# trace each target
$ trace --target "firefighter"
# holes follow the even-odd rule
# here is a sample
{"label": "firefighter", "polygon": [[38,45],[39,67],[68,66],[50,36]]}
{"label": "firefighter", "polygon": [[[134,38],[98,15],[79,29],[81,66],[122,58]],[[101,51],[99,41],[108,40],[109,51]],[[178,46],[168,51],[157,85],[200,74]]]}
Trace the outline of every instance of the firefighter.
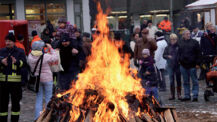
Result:
{"label": "firefighter", "polygon": [[15,41],[15,36],[11,33],[10,33],[5,37],[6,47],[1,49],[0,52],[0,122],[9,122],[7,121],[8,115],[8,108],[9,100],[11,99],[12,106],[11,113],[11,122],[18,122],[20,113],[20,101],[22,97],[21,77],[21,72],[22,67],[26,65],[26,60],[24,51],[21,49],[16,47],[15,45],[16,39]]}

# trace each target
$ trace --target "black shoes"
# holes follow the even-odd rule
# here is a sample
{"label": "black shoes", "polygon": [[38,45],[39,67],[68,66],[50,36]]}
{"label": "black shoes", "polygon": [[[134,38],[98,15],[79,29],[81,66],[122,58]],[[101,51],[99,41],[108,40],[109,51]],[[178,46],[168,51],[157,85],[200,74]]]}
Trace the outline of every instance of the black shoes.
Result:
{"label": "black shoes", "polygon": [[187,101],[191,101],[191,98],[182,98],[181,101],[183,102]]}

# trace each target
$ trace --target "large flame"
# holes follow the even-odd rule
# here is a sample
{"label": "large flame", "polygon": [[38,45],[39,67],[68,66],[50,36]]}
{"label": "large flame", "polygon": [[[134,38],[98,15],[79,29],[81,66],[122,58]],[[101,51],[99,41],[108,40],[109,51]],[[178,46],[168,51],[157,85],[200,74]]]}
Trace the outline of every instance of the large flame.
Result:
{"label": "large flame", "polygon": [[89,101],[85,106],[90,108],[93,103],[98,104],[96,103],[100,101],[97,95],[93,95],[89,97],[85,94],[85,90],[91,89],[96,91],[100,94],[104,96],[104,97],[98,106],[96,112],[94,116],[93,121],[100,122],[117,122],[121,120],[119,116],[121,113],[125,118],[129,119],[132,113],[130,111],[129,106],[125,97],[130,93],[134,94],[138,99],[143,95],[145,90],[141,87],[140,80],[132,76],[132,70],[129,69],[129,55],[122,56],[119,52],[113,41],[109,39],[109,32],[107,16],[108,15],[104,14],[99,3],[97,4],[98,10],[98,14],[96,18],[97,20],[97,26],[96,24],[97,30],[100,32],[97,36],[96,35],[92,44],[92,53],[89,57],[87,66],[83,73],[79,74],[78,80],[72,85],[71,89],[60,95],[59,93],[58,97],[66,94],[70,94],[73,99],[68,101],[74,106],[70,113],[71,117],[71,121],[75,121],[78,119],[82,112],[78,107],[84,104],[84,100]]}

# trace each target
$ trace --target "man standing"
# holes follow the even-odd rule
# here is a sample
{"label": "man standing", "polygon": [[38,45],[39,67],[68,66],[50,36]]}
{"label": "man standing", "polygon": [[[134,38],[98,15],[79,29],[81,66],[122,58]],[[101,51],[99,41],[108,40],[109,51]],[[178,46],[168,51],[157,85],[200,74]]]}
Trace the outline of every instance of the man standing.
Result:
{"label": "man standing", "polygon": [[168,19],[168,17],[164,17],[164,20],[160,22],[159,26],[158,27],[164,32],[171,32],[172,24]]}
{"label": "man standing", "polygon": [[183,40],[181,41],[180,42],[178,53],[178,58],[181,65],[180,68],[180,70],[182,74],[184,82],[184,95],[185,95],[182,101],[189,101],[191,100],[190,91],[190,79],[191,77],[193,87],[192,90],[193,96],[193,100],[194,102],[198,101],[198,97],[199,87],[197,76],[197,72],[196,68],[199,68],[201,52],[200,51],[199,43],[195,40],[191,39],[191,34],[189,30],[187,30],[183,32]]}
{"label": "man standing", "polygon": [[[217,54],[217,38],[216,31],[215,27],[211,25],[208,29],[207,27],[207,32],[205,32],[201,38],[201,42],[200,40],[201,46],[200,44],[203,60],[203,62],[204,66],[203,66],[201,71],[200,80],[202,80],[206,78],[206,74],[208,71],[211,63],[212,65],[214,58]],[[207,85],[209,85],[208,83],[207,81]]]}
{"label": "man standing", "polygon": [[20,113],[20,101],[22,98],[21,76],[21,69],[25,66],[26,62],[25,54],[23,50],[15,46],[15,40],[16,42],[14,35],[11,33],[9,33],[6,37],[5,39],[6,43],[6,48],[2,48],[0,51],[0,65],[1,69],[0,76],[0,122],[8,122],[8,108],[9,100],[11,99],[12,106],[11,115],[11,122],[18,122]]}
{"label": "man standing", "polygon": [[19,48],[23,49],[23,50],[26,54],[25,48],[23,42],[24,42],[24,38],[23,35],[19,34],[17,37],[17,42],[16,40],[15,45],[18,49]]}
{"label": "man standing", "polygon": [[147,24],[148,21],[146,19],[142,21],[144,22],[141,24],[141,28],[140,26],[141,31],[146,28],[147,28],[148,25]]}
{"label": "man standing", "polygon": [[59,48],[60,52],[60,54],[61,64],[64,70],[59,73],[59,85],[61,90],[68,90],[70,87],[72,81],[75,80],[76,80],[77,75],[80,71],[80,67],[79,65],[81,60],[85,60],[83,59],[85,58],[83,53],[82,46],[77,40],[73,40],[70,38],[69,38],[68,34],[65,34],[61,39],[61,43]]}
{"label": "man standing", "polygon": [[193,26],[192,28],[193,30],[191,34],[192,39],[193,39],[199,42],[200,45],[201,38],[203,34],[204,33],[200,31],[198,26]]}
{"label": "man standing", "polygon": [[142,57],[142,50],[144,49],[148,49],[150,50],[150,54],[153,58],[154,56],[154,52],[155,52],[157,48],[156,41],[154,39],[148,38],[149,31],[147,29],[143,29],[141,33],[142,34],[142,38],[139,39],[136,43],[134,51],[134,62],[135,66],[139,67],[138,66],[138,59],[139,61]]}
{"label": "man standing", "polygon": [[151,38],[155,38],[155,33],[159,31],[158,30],[156,26],[153,26],[152,20],[148,20],[148,25],[147,29],[149,30],[149,35],[147,35]]}

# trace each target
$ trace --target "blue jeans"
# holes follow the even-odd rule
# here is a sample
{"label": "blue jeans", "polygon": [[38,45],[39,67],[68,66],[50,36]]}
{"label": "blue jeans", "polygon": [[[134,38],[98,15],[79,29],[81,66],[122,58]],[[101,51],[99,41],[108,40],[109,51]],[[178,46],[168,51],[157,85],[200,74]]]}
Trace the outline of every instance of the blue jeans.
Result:
{"label": "blue jeans", "polygon": [[159,100],[158,95],[158,88],[156,87],[145,87],[145,89],[146,95],[153,96],[154,96],[156,100]]}
{"label": "blue jeans", "polygon": [[170,83],[170,87],[175,88],[175,79],[176,77],[177,87],[181,87],[181,74],[179,66],[178,68],[176,68],[168,67],[167,69],[169,76]]}
{"label": "blue jeans", "polygon": [[199,91],[199,87],[197,75],[196,68],[193,68],[187,69],[181,66],[180,65],[180,70],[182,74],[184,82],[183,87],[184,85],[184,92],[185,98],[191,98],[190,93],[190,77],[192,81],[192,88],[193,98],[197,98],[198,96]]}
{"label": "blue jeans", "polygon": [[52,96],[53,86],[53,81],[48,81],[50,82],[40,82],[39,91],[36,96],[35,112],[35,121],[40,115],[40,113],[43,109],[43,96],[45,93],[45,104],[46,102],[45,106],[47,105],[50,100]]}

